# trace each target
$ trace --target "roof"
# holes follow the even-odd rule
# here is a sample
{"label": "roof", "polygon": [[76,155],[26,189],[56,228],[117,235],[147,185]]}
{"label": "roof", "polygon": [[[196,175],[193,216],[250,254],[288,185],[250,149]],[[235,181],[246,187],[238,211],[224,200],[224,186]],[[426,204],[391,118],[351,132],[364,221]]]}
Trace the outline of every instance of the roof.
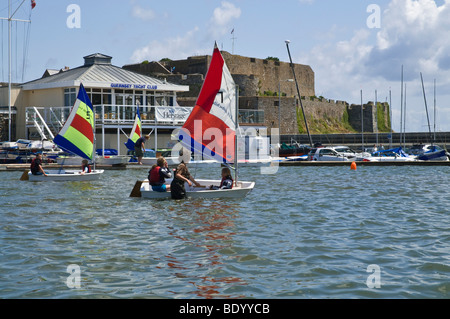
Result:
{"label": "roof", "polygon": [[54,88],[77,87],[82,83],[85,87],[106,88],[117,88],[146,90],[173,91],[184,92],[189,91],[189,86],[180,85],[174,84],[161,80],[120,68],[111,64],[111,57],[98,53],[85,56],[85,65],[54,74],[22,84],[23,90],[34,90]]}

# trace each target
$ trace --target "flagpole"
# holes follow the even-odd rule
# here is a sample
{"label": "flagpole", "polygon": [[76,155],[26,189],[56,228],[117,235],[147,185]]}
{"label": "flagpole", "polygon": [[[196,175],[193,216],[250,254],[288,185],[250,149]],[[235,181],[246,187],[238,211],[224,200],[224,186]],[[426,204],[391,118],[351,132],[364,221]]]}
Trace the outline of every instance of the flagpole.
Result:
{"label": "flagpole", "polygon": [[26,0],[22,1],[15,11],[11,14],[12,8],[11,4],[11,0],[8,0],[8,18],[0,18],[2,20],[8,20],[8,141],[11,141],[12,135],[12,92],[11,94],[12,86],[12,29],[12,24],[11,26],[12,21],[31,22],[31,20],[13,19],[13,17]]}

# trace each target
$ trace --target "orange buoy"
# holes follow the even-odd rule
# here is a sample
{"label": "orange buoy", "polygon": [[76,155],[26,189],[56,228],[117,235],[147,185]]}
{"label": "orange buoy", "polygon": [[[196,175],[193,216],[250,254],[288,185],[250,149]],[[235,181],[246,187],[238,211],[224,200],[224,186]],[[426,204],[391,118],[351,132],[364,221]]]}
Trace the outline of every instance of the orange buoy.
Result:
{"label": "orange buoy", "polygon": [[355,162],[352,162],[351,165],[351,170],[356,170],[357,168],[357,166]]}

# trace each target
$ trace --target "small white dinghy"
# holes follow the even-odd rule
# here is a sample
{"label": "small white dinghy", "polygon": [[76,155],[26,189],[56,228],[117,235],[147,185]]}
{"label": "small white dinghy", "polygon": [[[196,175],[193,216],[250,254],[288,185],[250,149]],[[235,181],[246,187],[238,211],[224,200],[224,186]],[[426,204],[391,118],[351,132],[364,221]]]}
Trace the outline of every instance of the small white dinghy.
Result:
{"label": "small white dinghy", "polygon": [[81,170],[45,170],[48,176],[40,175],[34,175],[30,172],[28,172],[28,180],[33,182],[48,181],[89,181],[98,180],[101,175],[105,170],[93,170],[89,173],[82,174]]}
{"label": "small white dinghy", "polygon": [[[215,190],[210,188],[211,185],[215,186],[219,186],[221,181],[219,180],[212,180],[200,179],[196,181],[202,186],[200,187],[190,186],[185,182],[186,196],[189,198],[245,198],[253,189],[256,183],[252,182],[237,182],[237,185],[233,185],[233,189],[219,189]],[[139,191],[141,196],[136,196],[151,199],[171,199],[171,192],[157,192],[152,190],[148,180],[144,180],[141,184]],[[168,185],[170,185],[171,180],[167,180]]]}
{"label": "small white dinghy", "polygon": [[61,166],[61,169],[49,170],[45,170],[47,175],[34,175],[30,172],[26,172],[22,175],[21,180],[36,181],[89,181],[97,179],[103,174],[104,170],[99,170],[95,169],[94,141],[95,123],[94,109],[84,86],[80,83],[77,99],[64,125],[52,142],[60,148],[76,156],[79,156],[79,160],[85,159],[89,161],[94,161],[94,169],[90,172],[82,173],[81,170],[64,170]]}
{"label": "small white dinghy", "polygon": [[[179,132],[178,139],[182,147],[186,150],[185,156],[187,152],[194,153],[194,158],[208,158],[220,165],[224,164],[228,166],[234,163],[235,177],[232,189],[210,189],[210,185],[219,187],[222,180],[195,179],[203,187],[192,187],[185,184],[186,197],[191,198],[244,198],[254,188],[255,183],[251,181],[238,181],[237,175],[239,162],[237,158],[237,140],[236,133],[239,127],[237,97],[237,89],[234,81],[216,44],[215,45],[209,68],[195,107]],[[171,198],[171,192],[153,192],[148,180],[142,181],[137,181],[129,197],[140,197],[154,199]],[[170,184],[172,180],[167,180],[166,184]]]}

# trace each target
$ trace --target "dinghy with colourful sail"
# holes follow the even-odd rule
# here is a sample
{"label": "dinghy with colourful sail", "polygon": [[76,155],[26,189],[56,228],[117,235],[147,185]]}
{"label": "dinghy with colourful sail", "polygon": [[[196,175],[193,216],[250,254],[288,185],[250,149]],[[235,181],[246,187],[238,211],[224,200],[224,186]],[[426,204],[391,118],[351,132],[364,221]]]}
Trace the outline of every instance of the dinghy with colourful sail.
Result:
{"label": "dinghy with colourful sail", "polygon": [[[216,43],[210,65],[194,109],[179,132],[178,138],[183,148],[199,156],[213,159],[227,166],[231,165],[236,162],[236,134],[238,126],[237,116],[236,86]],[[220,180],[197,179],[199,183],[206,187],[192,187],[185,185],[187,196],[194,198],[243,198],[254,188],[255,182],[238,181],[237,165],[234,164],[235,176],[234,184],[232,189],[209,190],[209,185],[220,186]],[[144,180],[138,192],[136,189],[137,183],[131,195],[147,198],[170,198],[170,193],[155,192],[149,184],[148,180]],[[220,176],[220,170],[216,173]]]}
{"label": "dinghy with colourful sail", "polygon": [[104,171],[95,169],[94,138],[95,117],[93,107],[88,95],[82,84],[80,86],[76,101],[70,113],[68,118],[63,127],[53,141],[58,147],[67,152],[79,157],[90,161],[94,160],[94,166],[90,173],[81,173],[81,160],[79,170],[66,170],[62,169],[56,170],[46,170],[47,176],[41,175],[33,175],[30,171],[28,174],[28,180],[33,181],[45,181],[49,180],[66,181],[81,181],[98,179]]}
{"label": "dinghy with colourful sail", "polygon": [[125,144],[128,150],[134,151],[134,146],[136,142],[142,135],[142,123],[140,114],[139,110],[139,106],[136,107],[136,112],[134,124],[130,135],[128,138],[127,142]]}

